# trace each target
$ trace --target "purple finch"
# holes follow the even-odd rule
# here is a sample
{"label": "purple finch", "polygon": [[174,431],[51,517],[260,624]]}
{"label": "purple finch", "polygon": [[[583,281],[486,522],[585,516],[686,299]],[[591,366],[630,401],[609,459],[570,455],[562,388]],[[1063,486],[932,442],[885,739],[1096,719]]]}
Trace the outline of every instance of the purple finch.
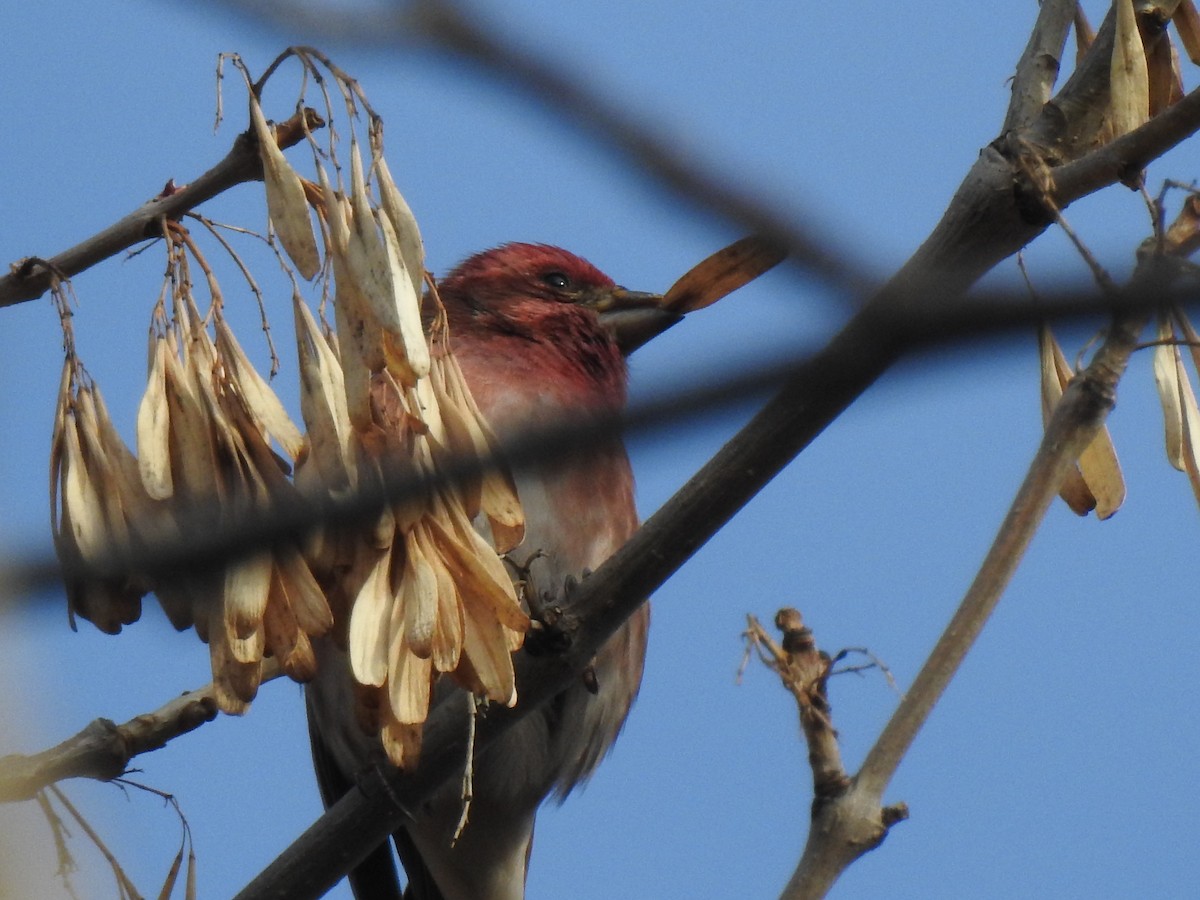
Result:
{"label": "purple finch", "polygon": [[[450,346],[484,418],[502,441],[529,427],[574,421],[620,409],[626,401],[627,371],[623,356],[680,318],[662,306],[660,297],[626,291],[585,260],[557,247],[513,243],[469,258],[438,285],[449,323]],[[640,685],[650,611],[644,606],[601,649],[591,666],[595,677],[580,681],[525,718],[476,756],[469,819],[456,839],[463,801],[457,780],[442,786],[406,828],[393,836],[408,877],[408,897],[453,900],[518,900],[523,897],[536,810],[551,792],[562,798],[591,773],[616,739]],[[555,467],[517,472],[517,490],[527,518],[524,542],[508,557],[523,566],[522,577],[534,595],[560,595],[567,580],[602,564],[637,528],[630,463],[619,440],[612,438]],[[345,655],[328,643],[320,648],[320,673],[306,691],[314,758],[324,801],[329,805],[354,784],[356,773],[382,755],[376,736],[365,733],[353,714],[355,688]],[[389,849],[383,844],[349,878],[359,900],[401,896]],[[437,702],[458,704],[466,717],[473,712],[470,696],[443,677],[436,690]]]}

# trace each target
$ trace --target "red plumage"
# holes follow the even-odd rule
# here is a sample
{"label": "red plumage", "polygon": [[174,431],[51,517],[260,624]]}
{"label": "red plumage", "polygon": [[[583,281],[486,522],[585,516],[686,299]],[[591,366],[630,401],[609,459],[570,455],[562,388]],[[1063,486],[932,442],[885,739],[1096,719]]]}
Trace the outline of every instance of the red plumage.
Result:
{"label": "red plumage", "polygon": [[[451,346],[483,416],[502,440],[530,426],[583,420],[592,412],[617,410],[625,404],[627,372],[620,344],[598,314],[619,296],[634,298],[588,262],[560,248],[536,244],[509,244],[471,257],[440,282],[439,292],[448,314]],[[446,784],[396,841],[409,877],[409,897],[454,900],[521,900],[536,809],[551,792],[563,796],[589,776],[618,735],[641,680],[649,611],[645,606],[599,651],[593,665],[598,689],[593,695],[581,680],[513,728],[479,755],[474,769],[474,797],[466,830],[450,845],[461,810],[458,783]],[[600,566],[637,528],[631,468],[621,442],[613,438],[558,466],[517,475],[517,488],[526,514],[526,538],[512,556],[523,563],[529,557],[534,591],[560,593],[567,578]],[[353,715],[351,676],[344,656],[327,644],[320,648],[320,672],[307,692],[314,756],[327,804],[353,784],[356,771],[378,755],[376,739],[361,732]],[[377,852],[351,881],[360,900],[398,896],[387,859]],[[470,714],[469,697],[443,680],[438,692]]]}

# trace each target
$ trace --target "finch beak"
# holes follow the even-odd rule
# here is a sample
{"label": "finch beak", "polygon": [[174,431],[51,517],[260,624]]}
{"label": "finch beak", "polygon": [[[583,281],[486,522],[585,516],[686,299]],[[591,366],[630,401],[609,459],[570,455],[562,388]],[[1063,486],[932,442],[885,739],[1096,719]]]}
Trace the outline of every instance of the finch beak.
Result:
{"label": "finch beak", "polygon": [[630,291],[618,286],[600,291],[583,300],[584,304],[596,310],[601,323],[613,336],[623,355],[628,356],[637,349],[681,320],[683,316],[664,307],[662,295]]}

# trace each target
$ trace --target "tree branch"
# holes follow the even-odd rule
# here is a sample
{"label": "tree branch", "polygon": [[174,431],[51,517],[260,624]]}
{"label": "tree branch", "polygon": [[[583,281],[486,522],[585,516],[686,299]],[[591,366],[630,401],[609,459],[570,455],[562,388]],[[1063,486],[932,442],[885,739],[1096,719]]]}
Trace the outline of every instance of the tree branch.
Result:
{"label": "tree branch", "polygon": [[[628,614],[900,356],[915,338],[911,327],[896,327],[908,310],[921,322],[920,309],[931,300],[941,304],[960,294],[984,272],[1041,233],[1049,220],[1033,215],[1014,186],[1019,179],[1003,147],[989,147],[968,174],[938,227],[912,258],[822,352],[801,367],[771,402],[606,564],[582,586],[576,601],[584,614],[570,651],[559,658],[535,660],[523,654],[518,660],[522,702],[517,710],[493,710],[481,724],[475,746],[484,746],[505,727],[565,686]],[[422,764],[412,775],[371,773],[250,885],[241,896],[313,896],[327,888],[405,820],[406,812],[461,767],[465,723],[444,707],[435,710],[427,725]],[[1095,62],[1076,71],[1050,114],[1043,109],[1044,134],[1066,160],[1078,154],[1074,135],[1086,134],[1107,90],[1107,73]],[[1119,180],[1116,175],[1089,183],[1086,193]],[[1099,37],[1088,59],[1101,58],[1103,41]],[[566,92],[561,99],[573,105],[585,96]],[[480,64],[508,57],[477,54]],[[573,116],[584,117],[587,108],[572,107]],[[849,800],[865,797],[856,784]],[[1088,126],[1064,131],[1064,122]],[[529,69],[541,80],[544,69]],[[1198,125],[1193,121],[1185,130],[1191,134]],[[670,182],[671,171],[657,173]]]}
{"label": "tree branch", "polygon": [[1149,315],[1126,316],[1115,321],[1107,340],[1085,372],[1074,379],[1053,414],[1038,451],[993,544],[967,594],[899,706],[867,756],[848,790],[816,810],[802,858],[782,895],[785,900],[805,900],[824,896],[844,870],[865,852],[880,844],[897,817],[881,806],[882,795],[898,765],[989,618],[1069,470],[1098,432],[1114,402],[1116,386]]}
{"label": "tree branch", "polygon": [[1078,0],[1046,0],[1041,5],[1039,14],[1013,78],[1010,104],[1000,133],[1027,129],[1041,113],[1045,104],[1050,98],[1059,73],[1062,53],[1075,13]]}
{"label": "tree branch", "polygon": [[[192,731],[215,718],[218,712],[213,685],[209,684],[199,689],[186,692],[153,712],[142,714],[120,725],[105,718],[97,718],[75,735],[50,749],[32,755],[12,754],[0,758],[0,803],[32,799],[39,791],[60,780],[77,777],[108,781],[119,777],[127,771],[130,761],[138,755],[159,749],[175,738]],[[263,684],[280,676],[282,671],[274,659],[266,661],[261,680]]]}
{"label": "tree branch", "polygon": [[[49,290],[54,277],[69,278],[145,240],[161,236],[161,220],[177,218],[204,202],[243,182],[261,180],[263,172],[253,132],[247,131],[237,136],[229,152],[220,162],[186,186],[154,197],[115,223],[78,244],[50,258],[29,257],[11,265],[9,273],[0,277],[0,308],[35,299]],[[281,148],[287,148],[304,139],[305,129],[314,130],[325,124],[315,110],[305,108],[277,126],[276,137]]]}

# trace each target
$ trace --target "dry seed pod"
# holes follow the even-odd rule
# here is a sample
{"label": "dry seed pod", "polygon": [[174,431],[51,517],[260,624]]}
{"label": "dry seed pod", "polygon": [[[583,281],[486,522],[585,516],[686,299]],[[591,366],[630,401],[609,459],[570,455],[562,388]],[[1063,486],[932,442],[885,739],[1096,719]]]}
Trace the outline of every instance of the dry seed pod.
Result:
{"label": "dry seed pod", "polygon": [[[400,614],[399,629],[403,634],[407,650],[424,659],[429,659],[432,652],[432,641],[437,625],[438,597],[438,584],[434,568],[421,546],[416,528],[404,536],[404,555],[403,566],[393,566],[393,577],[394,615]],[[413,721],[402,717],[400,721]],[[393,622],[394,632],[397,625]]]}
{"label": "dry seed pod", "polygon": [[364,685],[383,686],[388,676],[388,627],[392,597],[389,570],[391,557],[390,548],[374,557],[374,563],[354,599],[350,618],[348,643],[351,666],[356,679]]}
{"label": "dry seed pod", "polygon": [[[380,329],[387,362],[395,376],[408,386],[428,372],[428,352],[420,322],[420,295],[413,287],[413,280],[405,270],[396,234],[386,215],[376,215],[366,188],[361,160],[356,142],[351,140],[351,224],[346,254],[350,277],[367,307],[369,319]],[[378,371],[377,366],[369,364],[372,371]]]}
{"label": "dry seed pod", "polygon": [[425,378],[430,372],[430,354],[421,319],[421,292],[412,285],[417,282],[406,269],[398,236],[387,216],[376,212],[376,217],[383,235],[383,243],[389,266],[389,280],[394,296],[399,323],[398,340],[386,333],[384,346],[390,363],[403,377],[406,383]]}
{"label": "dry seed pod", "polygon": [[393,608],[393,635],[389,654],[391,672],[388,685],[388,701],[397,722],[409,725],[423,723],[427,717],[434,674],[429,658],[416,655],[408,644],[402,622],[396,621],[403,616],[399,604]]}
{"label": "dry seed pod", "polygon": [[311,280],[320,269],[320,258],[312,228],[307,199],[301,179],[287,161],[266,121],[257,97],[251,94],[249,107],[252,126],[257,139],[263,172],[269,216],[284,248],[305,280]]}
{"label": "dry seed pod", "polygon": [[1178,383],[1183,413],[1183,459],[1185,468],[1196,499],[1200,503],[1200,411],[1181,357],[1177,354],[1176,358]]}
{"label": "dry seed pod", "polygon": [[1200,65],[1200,17],[1192,0],[1182,0],[1176,8],[1172,20],[1189,59],[1195,64]]}
{"label": "dry seed pod", "polygon": [[316,673],[316,661],[311,643],[304,629],[299,627],[297,618],[281,586],[280,574],[277,570],[273,575],[270,598],[264,612],[263,623],[265,642],[269,655],[277,659],[285,674],[297,681],[304,682],[310,680]]}
{"label": "dry seed pod", "polygon": [[397,767],[415,766],[419,759],[422,730],[421,725],[415,725],[400,723],[391,712],[390,704],[385,701],[381,703],[381,726],[379,734],[389,761]]}
{"label": "dry seed pod", "polygon": [[[70,564],[102,562],[110,558],[112,549],[129,549],[132,529],[127,513],[140,498],[123,496],[127,463],[110,448],[107,435],[112,425],[94,386],[77,386],[78,364],[72,357],[65,362],[52,435],[50,469],[51,523],[56,549],[61,559]],[[78,614],[109,634],[139,619],[144,588],[136,578],[95,579],[69,576],[66,583],[69,616],[73,628]]]}
{"label": "dry seed pod", "polygon": [[[466,384],[460,368],[452,354],[444,353],[437,358],[430,380],[446,422],[450,445],[455,453],[471,454],[479,458],[495,458],[498,441],[480,412]],[[498,464],[485,470],[478,480],[478,508],[471,502],[465,503],[468,516],[472,520],[481,509],[488,518],[496,553],[507,553],[521,543],[524,537],[524,515],[513,478],[505,466]]]}
{"label": "dry seed pod", "polygon": [[423,293],[424,277],[424,248],[417,221],[406,201],[395,185],[385,159],[380,153],[374,161],[382,208],[390,221],[399,240],[400,254],[406,269],[412,280],[414,293],[419,297]]}
{"label": "dry seed pod", "polygon": [[[1091,443],[1081,454],[1076,466],[1069,470],[1060,489],[1060,496],[1076,514],[1084,516],[1094,508],[1099,519],[1110,518],[1124,502],[1125,490],[1123,478],[1107,427],[1102,427]],[[1073,375],[1057,342],[1044,324],[1039,331],[1039,346],[1041,353],[1043,420],[1047,422]]]}
{"label": "dry seed pod", "polygon": [[[463,641],[464,615],[456,584],[445,566],[435,565],[433,569],[437,584],[437,626],[431,639],[431,658],[436,669],[440,672],[452,672],[457,668],[461,657]],[[432,540],[424,528],[417,532],[427,557],[436,552],[431,548]]]}
{"label": "dry seed pod", "polygon": [[300,378],[302,414],[308,429],[309,460],[316,469],[326,489],[332,492],[342,491],[354,485],[349,419],[341,365],[322,335],[311,313],[300,297],[294,296],[293,301]]}
{"label": "dry seed pod", "polygon": [[1178,54],[1168,34],[1164,30],[1150,45],[1147,55],[1148,89],[1148,115],[1151,119],[1184,97],[1184,91]]}
{"label": "dry seed pod", "polygon": [[432,515],[427,519],[434,542],[459,586],[460,594],[473,593],[490,608],[497,620],[507,628],[523,636],[530,626],[529,616],[522,609],[509,573],[501,559],[471,524],[458,500],[443,493],[436,504],[437,515]]}
{"label": "dry seed pod", "polygon": [[273,438],[294,461],[299,454],[303,441],[302,436],[275,393],[254,367],[240,346],[224,318],[219,318],[215,324],[217,349],[230,372],[230,378],[237,386],[246,403],[246,407],[259,430],[265,438]]}
{"label": "dry seed pod", "polygon": [[1139,127],[1149,119],[1149,80],[1146,56],[1134,9],[1133,0],[1116,0],[1116,30],[1110,70],[1111,108],[1111,123],[1114,137],[1119,137]]}
{"label": "dry seed pod", "polygon": [[228,565],[225,571],[224,596],[224,634],[233,658],[240,663],[256,662],[262,659],[265,651],[265,634],[263,628],[263,618],[267,607],[274,565],[270,552],[262,552]]}
{"label": "dry seed pod", "polygon": [[1157,390],[1163,410],[1167,460],[1179,471],[1186,471],[1184,456],[1184,417],[1179,378],[1179,348],[1174,343],[1175,333],[1168,316],[1160,313],[1158,318],[1157,335],[1158,343],[1153,349],[1153,371]]}
{"label": "dry seed pod", "polygon": [[[1047,424],[1063,393],[1063,385],[1056,359],[1062,356],[1056,340],[1047,326],[1043,325],[1039,330],[1039,346],[1041,361],[1041,386],[1043,423]],[[1067,471],[1059,491],[1060,496],[1077,515],[1085,516],[1096,506],[1096,499],[1091,493],[1077,467],[1073,465]]]}
{"label": "dry seed pod", "polygon": [[152,348],[147,387],[139,405],[136,430],[138,453],[138,465],[143,485],[150,497],[161,500],[170,497],[173,492],[170,451],[170,421],[166,382],[167,374],[166,354],[172,352],[164,334],[151,337]]}

